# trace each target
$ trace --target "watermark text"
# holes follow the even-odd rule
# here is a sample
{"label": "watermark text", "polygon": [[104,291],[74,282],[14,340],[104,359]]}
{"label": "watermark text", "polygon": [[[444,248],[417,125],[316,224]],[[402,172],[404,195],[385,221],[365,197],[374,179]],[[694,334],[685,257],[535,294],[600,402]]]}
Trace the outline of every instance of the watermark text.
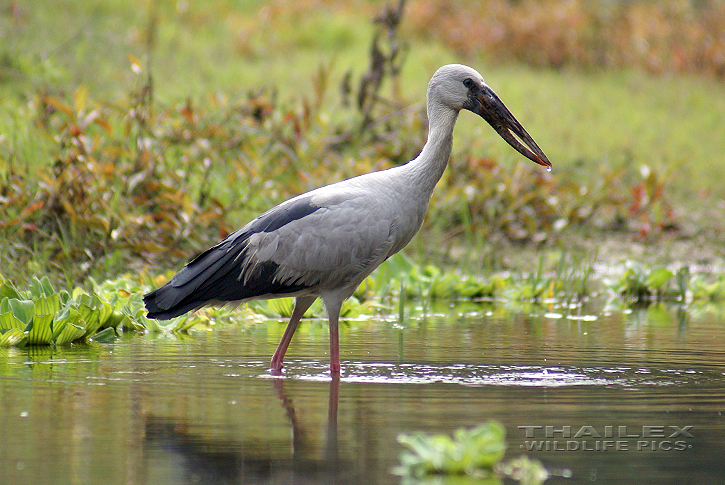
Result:
{"label": "watermark text", "polygon": [[657,425],[648,425],[639,427],[610,425],[598,427],[588,425],[580,426],[524,425],[517,428],[523,432],[525,440],[519,447],[528,451],[667,451],[683,451],[692,448],[693,426]]}

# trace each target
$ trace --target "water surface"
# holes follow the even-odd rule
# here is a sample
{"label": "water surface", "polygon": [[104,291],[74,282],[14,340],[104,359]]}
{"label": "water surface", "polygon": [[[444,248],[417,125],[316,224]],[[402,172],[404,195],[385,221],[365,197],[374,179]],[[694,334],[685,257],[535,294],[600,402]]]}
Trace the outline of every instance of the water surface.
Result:
{"label": "water surface", "polygon": [[541,307],[513,310],[482,304],[400,323],[382,319],[343,322],[341,329],[342,379],[330,380],[328,369],[328,329],[325,321],[304,321],[290,347],[283,377],[271,376],[267,364],[284,329],[284,322],[241,323],[180,335],[125,336],[112,344],[83,344],[65,348],[0,349],[0,483],[32,484],[343,483],[401,483],[389,470],[399,463],[398,433],[419,430],[438,434],[496,418],[507,427],[508,459],[524,452],[557,473],[572,474],[571,478],[554,477],[546,483],[725,483],[725,321],[714,311],[686,312],[661,307],[603,315],[598,312],[567,318]]}

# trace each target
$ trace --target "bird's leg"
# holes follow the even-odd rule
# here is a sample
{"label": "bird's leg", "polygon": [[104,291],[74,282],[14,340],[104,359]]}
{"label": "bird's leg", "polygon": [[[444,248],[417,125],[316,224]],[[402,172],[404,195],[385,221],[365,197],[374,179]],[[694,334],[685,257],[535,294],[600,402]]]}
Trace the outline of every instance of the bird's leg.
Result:
{"label": "bird's leg", "polygon": [[316,296],[305,296],[303,297],[297,297],[293,311],[289,322],[281,340],[272,358],[270,367],[273,373],[280,373],[282,369],[284,356],[299,322],[303,315],[316,299]]}
{"label": "bird's leg", "polygon": [[341,302],[329,303],[325,302],[328,316],[330,331],[330,370],[333,378],[339,377],[341,369],[339,354],[339,318],[341,306]]}

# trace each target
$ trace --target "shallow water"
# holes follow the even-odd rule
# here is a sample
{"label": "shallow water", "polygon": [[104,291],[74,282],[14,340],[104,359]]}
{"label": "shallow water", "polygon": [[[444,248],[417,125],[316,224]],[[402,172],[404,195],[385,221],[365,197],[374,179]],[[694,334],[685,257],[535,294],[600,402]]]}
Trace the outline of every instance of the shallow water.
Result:
{"label": "shallow water", "polygon": [[525,311],[489,305],[471,305],[438,315],[406,320],[403,324],[382,319],[344,322],[341,327],[342,379],[329,379],[327,325],[320,321],[304,321],[290,347],[283,378],[271,376],[267,364],[284,329],[284,322],[240,323],[180,336],[126,336],[112,344],[86,344],[63,348],[0,349],[0,484],[356,483],[401,483],[389,470],[399,463],[398,433],[419,430],[438,433],[496,418],[506,426],[509,458],[525,453],[542,461],[549,470],[572,478],[553,477],[546,483],[725,483],[725,320],[714,311],[682,312],[661,307],[602,315],[598,309],[570,319],[537,307]]}

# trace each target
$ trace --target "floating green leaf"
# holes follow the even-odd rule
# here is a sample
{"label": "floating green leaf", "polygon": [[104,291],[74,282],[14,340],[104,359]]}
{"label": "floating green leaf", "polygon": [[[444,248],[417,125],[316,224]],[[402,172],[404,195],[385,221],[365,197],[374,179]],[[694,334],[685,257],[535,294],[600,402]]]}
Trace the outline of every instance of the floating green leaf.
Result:
{"label": "floating green leaf", "polygon": [[54,314],[47,314],[45,315],[34,317],[32,328],[29,329],[28,336],[28,344],[33,345],[46,345],[52,343],[52,325]]}
{"label": "floating green leaf", "polygon": [[665,285],[674,275],[672,271],[666,268],[660,268],[653,270],[647,275],[646,282],[649,287],[655,290],[659,290],[663,289]]}
{"label": "floating green leaf", "polygon": [[11,312],[8,311],[4,313],[0,313],[0,330],[5,330],[16,329],[22,332],[26,329],[27,325],[21,321]]}
{"label": "floating green leaf", "polygon": [[401,455],[401,466],[395,470],[401,475],[421,477],[432,474],[449,474],[488,475],[493,466],[501,460],[505,452],[505,429],[499,422],[490,421],[470,429],[461,428],[454,431],[453,438],[446,435],[427,435],[422,433],[402,434],[398,435],[398,441],[411,450]]}
{"label": "floating green leaf", "polygon": [[52,287],[52,286],[48,277],[44,276],[41,280],[35,277],[30,281],[29,288],[30,294],[32,298],[36,299],[42,297],[48,297],[56,293]]}
{"label": "floating green leaf", "polygon": [[524,455],[508,461],[500,463],[497,467],[497,472],[506,477],[517,481],[523,485],[539,485],[545,482],[549,477],[549,471],[537,460],[531,459]]}
{"label": "floating green leaf", "polygon": [[42,296],[36,299],[34,303],[34,307],[33,311],[35,316],[46,315],[50,315],[54,316],[61,308],[60,297],[61,296],[57,293],[46,296]]}
{"label": "floating green leaf", "polygon": [[3,299],[10,298],[21,299],[21,296],[18,291],[13,284],[8,281],[3,281],[0,285],[0,300],[5,300]]}
{"label": "floating green leaf", "polygon": [[110,327],[107,327],[94,335],[91,339],[92,341],[100,343],[113,343],[117,337],[114,328]]}
{"label": "floating green leaf", "polygon": [[188,316],[180,317],[174,320],[174,324],[171,329],[174,332],[186,332],[196,325],[199,321],[198,319],[192,318]]}
{"label": "floating green leaf", "polygon": [[67,322],[65,326],[58,336],[55,340],[56,345],[65,345],[70,343],[82,337],[86,332],[85,327],[79,324]]}
{"label": "floating green leaf", "polygon": [[19,346],[25,343],[27,337],[25,333],[21,330],[17,328],[12,328],[8,329],[0,329],[0,347],[4,347]]}
{"label": "floating green leaf", "polygon": [[17,318],[22,322],[27,325],[31,323],[34,312],[34,302],[31,300],[23,300],[13,298],[6,300],[10,310],[13,314]]}
{"label": "floating green leaf", "polygon": [[250,301],[247,305],[257,313],[258,313],[270,318],[276,318],[280,317],[285,318],[289,318],[292,314],[294,303],[294,298],[278,298],[278,299]]}

